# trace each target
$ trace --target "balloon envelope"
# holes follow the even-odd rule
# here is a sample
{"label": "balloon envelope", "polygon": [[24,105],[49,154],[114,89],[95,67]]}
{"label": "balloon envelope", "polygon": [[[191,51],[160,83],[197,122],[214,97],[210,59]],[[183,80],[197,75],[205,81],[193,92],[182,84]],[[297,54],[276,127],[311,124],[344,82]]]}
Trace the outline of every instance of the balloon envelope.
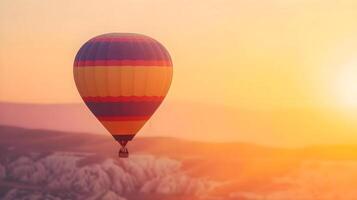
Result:
{"label": "balloon envelope", "polygon": [[170,56],[166,49],[157,41],[144,35],[128,33],[112,33],[98,36],[91,39],[81,47],[76,56],[74,63],[74,77],[76,85],[81,96],[87,106],[96,117],[118,142],[126,142],[132,139],[135,135],[153,114],[165,97],[169,89],[172,77],[172,64]]}

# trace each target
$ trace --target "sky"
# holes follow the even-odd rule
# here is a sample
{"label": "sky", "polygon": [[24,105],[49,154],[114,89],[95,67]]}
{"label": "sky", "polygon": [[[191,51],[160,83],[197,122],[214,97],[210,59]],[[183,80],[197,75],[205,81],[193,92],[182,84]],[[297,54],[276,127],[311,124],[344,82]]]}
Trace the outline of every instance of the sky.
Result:
{"label": "sky", "polygon": [[[0,32],[0,101],[34,103],[78,103],[82,101],[75,87],[72,71],[74,56],[82,44],[94,36],[109,32],[132,32],[145,34],[158,40],[167,48],[172,57],[174,65],[174,75],[172,85],[166,101],[193,102],[220,105],[234,109],[255,110],[268,110],[274,116],[285,117],[284,111],[290,112],[279,130],[289,132],[296,129],[297,120],[305,119],[306,114],[312,119],[311,124],[318,124],[327,116],[340,123],[331,125],[336,135],[341,134],[346,139],[357,139],[353,132],[357,130],[357,74],[357,2],[353,0],[334,1],[330,0],[268,0],[264,1],[222,0],[199,0],[195,1],[181,0],[132,0],[128,1],[114,0],[101,1],[79,0],[75,1],[65,0],[40,1],[36,0],[2,0],[0,4],[0,26],[3,27]],[[322,134],[330,127],[325,124],[323,129],[314,129]],[[318,113],[315,117],[311,117],[311,112]],[[258,119],[255,126],[260,126]]]}

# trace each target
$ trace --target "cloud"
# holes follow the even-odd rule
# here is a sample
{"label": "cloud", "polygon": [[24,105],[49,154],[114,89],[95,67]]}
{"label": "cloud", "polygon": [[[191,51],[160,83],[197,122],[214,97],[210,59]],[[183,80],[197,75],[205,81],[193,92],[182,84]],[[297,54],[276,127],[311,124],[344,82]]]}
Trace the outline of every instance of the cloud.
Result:
{"label": "cloud", "polygon": [[4,166],[0,164],[0,180],[6,177],[6,173],[5,168]]}
{"label": "cloud", "polygon": [[[50,198],[99,199],[115,199],[124,200],[128,194],[138,193],[171,195],[184,194],[197,196],[204,193],[212,189],[214,184],[210,181],[203,179],[190,177],[181,169],[181,162],[172,159],[152,156],[153,155],[133,155],[128,159],[113,159],[109,158],[104,160],[79,165],[78,162],[89,156],[67,153],[55,153],[41,158],[34,156],[22,156],[14,160],[8,164],[8,171],[6,178],[19,184],[32,187],[26,189],[9,191],[6,196],[7,199],[21,199],[27,191],[33,199],[37,199],[37,194],[46,199]],[[0,166],[0,175],[2,168]]]}
{"label": "cloud", "polygon": [[42,199],[51,200],[61,200],[61,198],[59,197],[54,196],[50,194],[43,193],[35,191],[36,192],[30,192],[25,190],[13,189],[12,189],[1,199],[6,200],[44,200]]}
{"label": "cloud", "polygon": [[101,199],[106,200],[128,200],[125,198],[120,196],[116,193],[112,191],[108,190],[110,191],[106,191],[105,193],[94,196],[89,197],[89,198],[86,199],[88,200],[97,200]]}
{"label": "cloud", "polygon": [[9,172],[9,176],[14,179],[18,181],[37,184],[38,183],[44,182],[48,176],[48,172],[45,166],[41,162],[37,162],[28,157],[26,157],[22,156],[8,166]]}

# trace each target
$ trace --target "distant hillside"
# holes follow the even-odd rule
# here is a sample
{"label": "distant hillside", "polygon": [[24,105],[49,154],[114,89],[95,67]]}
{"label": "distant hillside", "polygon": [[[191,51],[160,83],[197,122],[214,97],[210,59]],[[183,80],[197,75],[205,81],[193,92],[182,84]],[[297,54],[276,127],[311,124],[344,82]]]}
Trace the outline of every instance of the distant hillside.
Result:
{"label": "distant hillside", "polygon": [[[316,144],[357,143],[357,139],[353,133],[357,132],[354,128],[354,123],[347,120],[337,120],[331,115],[327,115],[316,110],[308,110],[302,108],[293,110],[247,110],[209,104],[188,102],[168,102],[164,101],[157,111],[144,127],[139,131],[139,136],[160,136],[180,138],[198,141],[218,142],[235,141],[242,141],[246,142],[272,146],[302,146]],[[0,103],[0,125],[16,126],[34,129],[45,129],[72,132],[80,132],[97,133],[106,135],[108,133],[83,104],[38,104]]]}
{"label": "distant hillside", "polygon": [[[48,130],[34,129],[29,129],[10,126],[0,126],[0,146],[6,146],[20,152],[36,151],[41,152],[68,151],[85,152],[112,155],[114,151],[115,156],[119,146],[115,140],[109,134],[103,135],[83,133],[75,133]],[[260,152],[264,154],[277,154],[280,149],[278,148],[266,147],[257,145],[241,143],[219,143],[197,142],[169,137],[141,137],[139,136],[129,143],[129,149],[135,153],[146,153],[174,157],[186,158],[207,157],[220,159],[222,155],[234,157],[240,155],[246,157],[253,152],[257,153]]]}
{"label": "distant hillside", "polygon": [[99,125],[94,117],[84,105],[80,104],[32,104],[10,103],[0,103],[0,124],[4,125],[24,127],[31,128],[56,130],[63,131],[86,132],[97,133],[104,132],[104,129]]}
{"label": "distant hillside", "polygon": [[[252,111],[246,111],[233,109],[222,106],[205,104],[173,102],[170,103],[164,102],[150,120],[139,133],[143,136],[166,136],[190,139],[204,141],[225,141],[229,140],[250,141],[254,141],[262,143],[271,143],[273,138],[272,136],[266,137],[263,135],[257,138],[257,134],[265,127],[250,126],[251,121],[256,119],[251,117]],[[44,129],[74,132],[85,132],[106,134],[107,132],[89,111],[84,104],[32,104],[10,103],[0,103],[0,125],[16,126],[37,129]],[[270,134],[269,129],[266,129],[264,134]],[[260,141],[260,138],[267,138]]]}

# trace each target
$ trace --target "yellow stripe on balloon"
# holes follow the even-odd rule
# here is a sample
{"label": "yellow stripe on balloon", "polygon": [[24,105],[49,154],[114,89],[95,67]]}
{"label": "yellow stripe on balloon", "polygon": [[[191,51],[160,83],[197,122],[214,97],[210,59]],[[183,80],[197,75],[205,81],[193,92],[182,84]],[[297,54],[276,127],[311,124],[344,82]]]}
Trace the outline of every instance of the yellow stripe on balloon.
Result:
{"label": "yellow stripe on balloon", "polygon": [[112,66],[109,67],[105,66],[97,66],[93,67],[74,67],[75,82],[82,97],[95,96],[165,96],[170,86],[173,70],[172,72],[172,67],[152,66],[120,66],[116,67]]}

